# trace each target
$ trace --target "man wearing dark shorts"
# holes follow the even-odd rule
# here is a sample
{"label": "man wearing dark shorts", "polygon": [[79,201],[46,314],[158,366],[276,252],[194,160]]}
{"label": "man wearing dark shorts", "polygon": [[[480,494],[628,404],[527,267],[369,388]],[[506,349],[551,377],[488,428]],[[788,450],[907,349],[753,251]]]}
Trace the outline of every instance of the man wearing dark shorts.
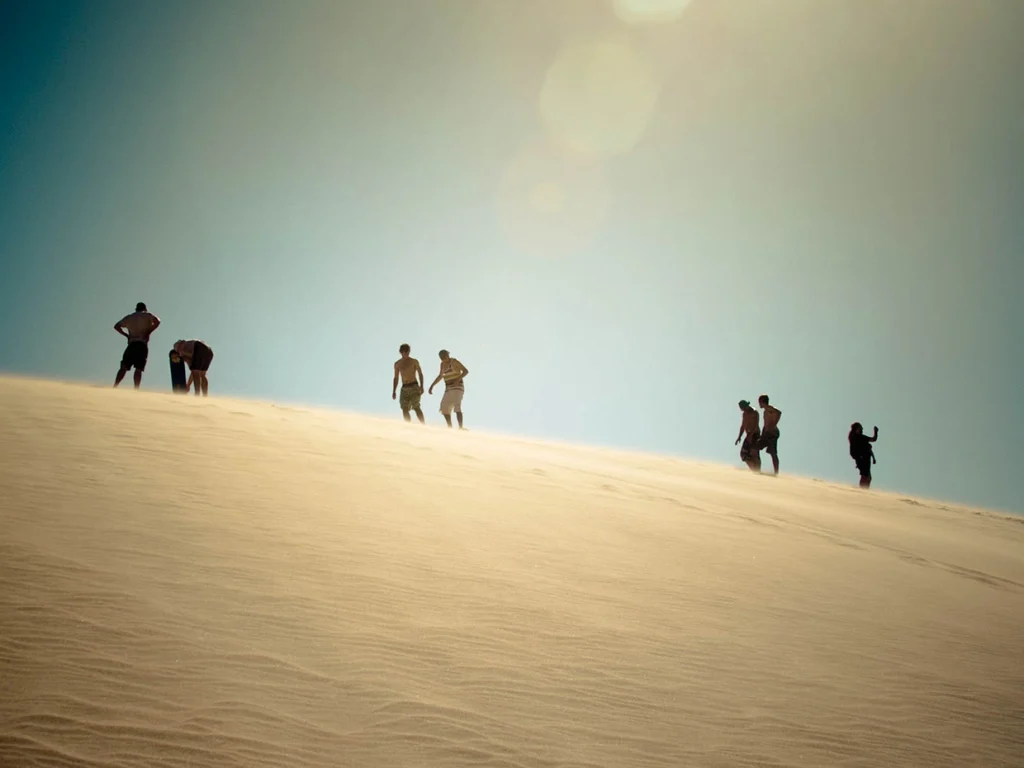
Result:
{"label": "man wearing dark shorts", "polygon": [[875,425],[873,436],[869,437],[864,434],[861,422],[853,422],[848,437],[850,453],[860,474],[860,488],[870,488],[872,480],[872,474],[871,470],[872,464],[876,463],[872,444],[878,440],[878,429]]}
{"label": "man wearing dark shorts", "polygon": [[780,435],[778,424],[782,414],[780,410],[770,404],[768,395],[760,395],[759,400],[759,405],[764,411],[763,427],[759,443],[759,447],[767,452],[772,459],[774,475],[778,476],[779,470],[778,443]]}
{"label": "man wearing dark shorts", "polygon": [[214,355],[213,350],[204,342],[200,340],[180,340],[174,344],[173,352],[188,364],[190,371],[189,379],[186,385],[186,392],[194,385],[196,395],[208,396],[208,381],[207,374]]}
{"label": "man wearing dark shorts", "polygon": [[145,303],[139,302],[134,313],[126,316],[114,325],[114,330],[125,337],[128,341],[122,357],[118,373],[115,378],[114,387],[119,385],[129,370],[134,369],[134,388],[139,389],[148,358],[148,342],[151,335],[160,325],[160,319],[148,312]]}

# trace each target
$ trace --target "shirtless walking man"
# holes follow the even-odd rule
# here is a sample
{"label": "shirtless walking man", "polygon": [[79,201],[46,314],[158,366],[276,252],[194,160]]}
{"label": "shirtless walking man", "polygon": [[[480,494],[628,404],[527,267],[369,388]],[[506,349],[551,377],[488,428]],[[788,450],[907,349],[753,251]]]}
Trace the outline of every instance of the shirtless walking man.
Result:
{"label": "shirtless walking man", "polygon": [[134,368],[134,388],[139,389],[148,358],[148,342],[151,335],[160,325],[160,320],[147,310],[145,303],[138,302],[135,312],[124,317],[114,325],[114,330],[127,338],[127,343],[114,384],[115,388],[119,385],[129,370]]}
{"label": "shirtless walking man", "polygon": [[738,404],[742,414],[741,426],[735,444],[739,446],[741,438],[743,441],[740,453],[740,458],[754,472],[759,472],[761,468],[759,449],[760,432],[759,423],[759,412],[751,406],[750,402],[742,399]]}
{"label": "shirtless walking man", "polygon": [[402,344],[399,349],[401,357],[394,365],[394,373],[392,399],[396,399],[399,379],[401,378],[402,386],[399,402],[405,421],[411,421],[410,412],[414,410],[420,423],[425,423],[425,418],[420,406],[420,401],[423,390],[423,373],[418,360],[410,356],[410,344]]}
{"label": "shirtless walking man", "polygon": [[782,414],[780,410],[769,404],[769,397],[764,394],[759,397],[759,406],[763,409],[764,415],[763,427],[759,447],[765,450],[771,456],[775,475],[779,474],[778,441],[780,435],[778,424]]}
{"label": "shirtless walking man", "polygon": [[444,417],[448,427],[452,427],[451,412],[455,411],[459,429],[464,429],[461,405],[464,393],[464,379],[469,371],[458,359],[453,358],[447,350],[439,350],[440,366],[439,374],[428,389],[428,394],[432,394],[432,390],[439,382],[443,378],[445,382],[445,391],[440,404],[440,411]]}

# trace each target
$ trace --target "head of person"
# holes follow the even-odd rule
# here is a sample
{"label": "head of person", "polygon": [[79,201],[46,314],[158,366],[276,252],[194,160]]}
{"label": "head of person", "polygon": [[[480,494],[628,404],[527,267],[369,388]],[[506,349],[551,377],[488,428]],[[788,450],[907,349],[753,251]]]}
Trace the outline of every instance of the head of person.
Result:
{"label": "head of person", "polygon": [[769,397],[763,393],[758,399],[759,404],[761,407],[765,407],[769,405]]}
{"label": "head of person", "polygon": [[851,423],[850,434],[853,435],[858,435],[862,433],[863,429],[862,424],[858,422]]}
{"label": "head of person", "polygon": [[443,361],[448,360],[450,356],[449,351],[445,349],[441,349],[438,354],[439,354],[439,359]]}
{"label": "head of person", "polygon": [[410,345],[406,343],[400,344],[399,351],[403,358],[408,358],[410,354],[411,350]]}
{"label": "head of person", "polygon": [[137,302],[135,310],[137,312],[144,312],[148,311],[145,302]]}
{"label": "head of person", "polygon": [[745,400],[740,400],[738,404],[740,411],[746,411],[750,409],[750,402]]}

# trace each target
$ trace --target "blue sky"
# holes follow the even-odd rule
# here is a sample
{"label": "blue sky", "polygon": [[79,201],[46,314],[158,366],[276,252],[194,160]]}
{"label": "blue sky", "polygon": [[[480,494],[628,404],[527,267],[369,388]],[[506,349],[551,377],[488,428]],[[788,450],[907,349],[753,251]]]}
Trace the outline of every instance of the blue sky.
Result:
{"label": "blue sky", "polygon": [[[401,418],[390,397],[391,365],[405,341],[433,378],[438,348],[447,347],[471,369],[464,405],[468,426],[737,463],[738,400],[767,392],[782,411],[782,471],[856,483],[844,438],[851,420],[881,427],[875,486],[1016,511],[1024,510],[1016,459],[1024,384],[1024,322],[1017,305],[1024,278],[1024,109],[1017,72],[1024,71],[1024,5],[1015,2],[780,0],[770,3],[697,0],[659,23],[629,24],[602,0],[434,0],[430,2],[38,2],[0,6],[0,371],[112,382],[123,345],[110,326],[141,300],[163,319],[144,387],[170,389],[162,354],[178,338],[203,338],[215,349],[211,393],[304,402]],[[438,424],[437,399],[427,399],[428,418]]]}

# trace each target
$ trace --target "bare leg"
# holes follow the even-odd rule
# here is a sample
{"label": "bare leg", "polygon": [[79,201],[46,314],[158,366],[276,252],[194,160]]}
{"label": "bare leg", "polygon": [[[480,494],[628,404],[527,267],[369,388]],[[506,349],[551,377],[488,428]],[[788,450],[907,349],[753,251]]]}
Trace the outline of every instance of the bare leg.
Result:
{"label": "bare leg", "polygon": [[126,368],[120,368],[115,378],[114,387],[116,388],[122,381],[127,373],[128,369]]}
{"label": "bare leg", "polygon": [[411,422],[410,412],[407,408],[402,410],[404,420],[407,422]]}
{"label": "bare leg", "polygon": [[[463,415],[461,411],[456,411],[456,415],[458,424],[460,429],[463,429]],[[451,425],[449,419],[449,427]]]}
{"label": "bare leg", "polygon": [[776,453],[771,456],[772,459],[774,474],[777,475],[779,474],[779,459]]}
{"label": "bare leg", "polygon": [[421,424],[425,424],[425,418],[423,413],[420,408],[416,408],[415,411],[418,419]]}
{"label": "bare leg", "polygon": [[450,428],[452,427],[452,423],[450,414],[444,413],[442,414],[446,422],[448,427]]}
{"label": "bare leg", "polygon": [[207,371],[197,371],[193,373],[195,381],[195,394],[198,396],[208,396],[208,386]]}
{"label": "bare leg", "polygon": [[135,390],[140,388],[143,375],[143,370],[136,369],[133,376],[134,386]]}

